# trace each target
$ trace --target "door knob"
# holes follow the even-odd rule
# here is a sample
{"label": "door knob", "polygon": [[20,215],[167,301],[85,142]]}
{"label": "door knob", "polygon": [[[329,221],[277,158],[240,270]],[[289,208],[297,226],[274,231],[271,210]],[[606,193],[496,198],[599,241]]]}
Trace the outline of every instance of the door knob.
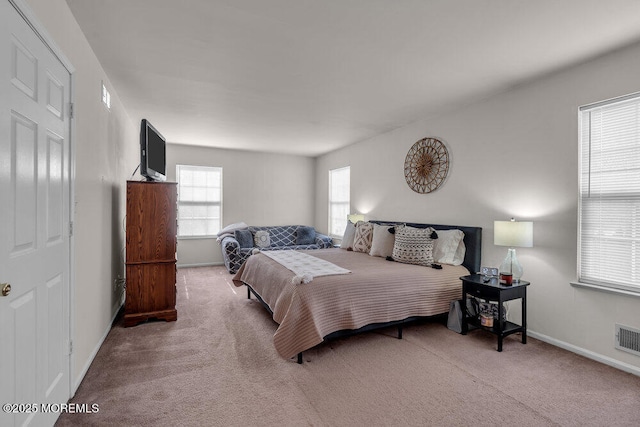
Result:
{"label": "door knob", "polygon": [[0,284],[0,285],[2,288],[1,290],[2,296],[6,296],[10,293],[11,289],[11,285],[7,283],[2,283],[4,284]]}

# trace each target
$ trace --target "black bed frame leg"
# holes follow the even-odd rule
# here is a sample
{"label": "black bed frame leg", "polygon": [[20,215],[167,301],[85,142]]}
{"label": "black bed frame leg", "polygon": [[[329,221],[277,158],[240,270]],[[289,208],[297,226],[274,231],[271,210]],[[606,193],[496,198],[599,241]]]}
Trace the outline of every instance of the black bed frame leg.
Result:
{"label": "black bed frame leg", "polygon": [[251,291],[249,287],[247,285],[247,298],[250,299],[251,299]]}
{"label": "black bed frame leg", "polygon": [[302,356],[302,352],[299,352],[297,356],[297,362],[298,364],[302,364],[303,362]]}
{"label": "black bed frame leg", "polygon": [[396,338],[401,339],[402,339],[402,333],[403,331],[402,326],[398,326],[398,337]]}

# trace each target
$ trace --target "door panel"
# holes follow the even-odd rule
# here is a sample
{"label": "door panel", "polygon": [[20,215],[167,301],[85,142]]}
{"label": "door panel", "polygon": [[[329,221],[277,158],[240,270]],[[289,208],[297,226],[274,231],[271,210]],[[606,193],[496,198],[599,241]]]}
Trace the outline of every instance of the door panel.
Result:
{"label": "door panel", "polygon": [[[11,283],[11,293],[0,298],[0,403],[21,404],[58,404],[67,402],[70,394],[69,367],[69,285],[70,239],[68,230],[70,220],[69,199],[70,159],[68,110],[71,76],[64,66],[7,0],[0,0],[0,62],[11,66],[0,67],[0,201],[0,283]],[[59,414],[38,412],[7,413],[0,410],[0,425],[52,425]]]}
{"label": "door panel", "polygon": [[12,133],[10,137],[12,166],[10,181],[10,195],[14,201],[12,216],[8,224],[13,224],[12,237],[13,246],[11,252],[12,257],[23,255],[36,249],[36,214],[37,176],[36,172],[37,156],[37,124],[16,112],[12,110]]}
{"label": "door panel", "polygon": [[37,61],[34,55],[16,39],[12,37],[12,68],[11,82],[28,96],[37,102]]}
{"label": "door panel", "polygon": [[64,141],[62,137],[49,132],[47,136],[47,212],[47,245],[62,243],[63,235],[63,228],[64,210],[62,205],[63,195],[63,169],[64,165],[63,160],[63,153]]}

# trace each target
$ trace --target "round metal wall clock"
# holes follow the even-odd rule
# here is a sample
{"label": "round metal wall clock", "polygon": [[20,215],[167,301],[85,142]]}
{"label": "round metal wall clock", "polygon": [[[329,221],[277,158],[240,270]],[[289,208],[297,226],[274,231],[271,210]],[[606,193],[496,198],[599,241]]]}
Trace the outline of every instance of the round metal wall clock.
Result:
{"label": "round metal wall clock", "polygon": [[442,185],[447,175],[449,167],[449,155],[446,147],[440,140],[433,138],[425,138],[416,142],[410,149],[405,159],[404,168],[405,178],[410,188],[416,192],[422,194],[432,192]]}

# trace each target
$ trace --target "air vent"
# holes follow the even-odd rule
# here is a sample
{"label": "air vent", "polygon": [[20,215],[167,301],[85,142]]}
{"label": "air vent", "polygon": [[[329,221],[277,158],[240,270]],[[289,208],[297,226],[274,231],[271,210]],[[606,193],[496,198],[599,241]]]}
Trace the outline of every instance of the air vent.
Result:
{"label": "air vent", "polygon": [[616,328],[615,332],[616,338],[615,348],[640,356],[640,330],[621,325],[616,323],[615,328]]}

